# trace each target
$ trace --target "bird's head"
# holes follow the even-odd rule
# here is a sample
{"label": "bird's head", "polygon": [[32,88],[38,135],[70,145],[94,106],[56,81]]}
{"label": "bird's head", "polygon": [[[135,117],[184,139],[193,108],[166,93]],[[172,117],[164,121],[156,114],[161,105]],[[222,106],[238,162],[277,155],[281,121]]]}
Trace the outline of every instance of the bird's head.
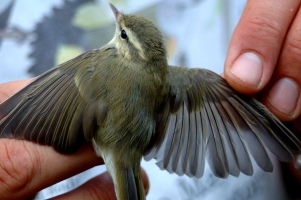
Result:
{"label": "bird's head", "polygon": [[149,20],[143,17],[134,15],[127,15],[120,12],[111,4],[110,5],[112,10],[116,18],[116,28],[114,37],[109,44],[115,46],[118,52],[127,59],[134,61],[136,60],[146,62],[152,62],[155,60],[162,59],[166,60],[166,52],[165,48],[162,34],[156,26]]}

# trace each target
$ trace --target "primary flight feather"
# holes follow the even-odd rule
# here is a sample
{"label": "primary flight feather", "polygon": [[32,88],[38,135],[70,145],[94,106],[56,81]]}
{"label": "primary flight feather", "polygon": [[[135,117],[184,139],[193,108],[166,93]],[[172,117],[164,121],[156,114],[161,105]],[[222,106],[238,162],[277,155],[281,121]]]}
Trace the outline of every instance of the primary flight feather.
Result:
{"label": "primary flight feather", "polygon": [[250,155],[263,170],[272,172],[273,168],[267,150],[271,151],[276,157],[285,162],[293,161],[293,154],[300,152],[300,142],[284,125],[259,102],[251,97],[239,94],[230,87],[223,78],[206,69],[191,69],[168,65],[162,34],[151,21],[139,16],[120,13],[115,7],[111,5],[116,21],[116,30],[113,39],[103,47],[85,53],[50,70],[34,79],[31,83],[0,105],[0,137],[22,139],[51,146],[61,153],[72,153],[77,151],[85,141],[91,141],[97,154],[103,158],[115,184],[116,195],[119,200],[141,200],[145,198],[141,177],[140,164],[143,155],[146,160],[155,158],[160,168],[179,175],[202,177],[206,159],[216,176],[225,178],[229,175],[238,176],[240,172],[249,175],[253,173]]}

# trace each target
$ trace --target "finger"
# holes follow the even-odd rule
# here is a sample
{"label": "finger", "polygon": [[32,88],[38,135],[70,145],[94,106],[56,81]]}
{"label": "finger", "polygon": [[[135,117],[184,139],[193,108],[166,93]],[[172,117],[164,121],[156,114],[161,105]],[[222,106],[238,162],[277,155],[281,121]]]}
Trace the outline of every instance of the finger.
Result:
{"label": "finger", "polygon": [[287,35],[282,48],[277,66],[272,80],[269,84],[268,90],[264,93],[264,97],[263,101],[272,112],[280,119],[284,121],[292,120],[300,116],[301,108],[301,99],[300,95],[301,81],[301,11],[300,8],[293,22]]}
{"label": "finger", "polygon": [[[30,142],[11,139],[0,139],[0,178],[1,182],[6,184],[0,184],[0,199],[11,198],[18,198],[17,199],[26,197],[44,188],[96,165],[103,163],[102,159],[96,156],[91,145],[84,146],[77,154],[67,155],[60,154],[50,147],[36,144]],[[2,84],[0,86],[0,102],[2,102],[6,99],[31,82],[34,79],[27,79],[29,80],[18,81]]]}
{"label": "finger", "polygon": [[284,1],[264,0],[248,0],[241,18],[238,24],[231,40],[225,64],[225,77],[227,81],[233,88],[242,93],[249,94],[253,94],[258,92],[266,86],[270,79],[277,61],[284,38],[295,15],[300,5],[300,0],[288,0]]}
{"label": "finger", "polygon": [[92,145],[84,145],[77,153],[69,155],[64,155],[57,152],[51,147],[35,144],[31,142],[12,139],[0,139],[0,178],[1,182],[0,187],[0,199],[23,199],[51,185],[81,172],[92,167],[103,163],[102,159],[95,155]]}
{"label": "finger", "polygon": [[[112,200],[116,200],[116,197],[114,189],[114,185],[111,177],[108,172],[106,172],[90,180],[81,186],[72,191],[56,197],[51,200],[75,199],[73,200],[80,199],[91,199]],[[146,173],[143,169],[142,174],[143,184],[147,195],[149,188],[149,181]]]}
{"label": "finger", "polygon": [[33,79],[29,79],[17,81],[1,84],[0,85],[0,104],[7,99],[13,95],[18,91],[27,85],[35,79],[36,78],[31,78]]}

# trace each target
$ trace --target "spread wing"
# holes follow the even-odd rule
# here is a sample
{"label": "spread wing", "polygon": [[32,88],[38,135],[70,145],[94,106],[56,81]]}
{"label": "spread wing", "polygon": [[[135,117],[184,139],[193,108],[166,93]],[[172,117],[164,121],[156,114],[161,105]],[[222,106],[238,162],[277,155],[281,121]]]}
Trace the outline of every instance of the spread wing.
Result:
{"label": "spread wing", "polygon": [[[93,78],[95,71],[93,57],[99,50],[95,50],[81,55],[76,58],[48,71],[37,77],[34,81],[7,100],[0,105],[0,137],[5,138],[12,138],[23,139],[43,144],[51,145],[60,152],[65,153],[71,153],[78,150],[83,142],[91,138],[97,127],[97,117],[104,117],[104,106],[98,106],[102,104],[88,92],[91,90],[84,90],[89,87],[87,79]],[[78,70],[82,71],[81,75],[77,74]]]}
{"label": "spread wing", "polygon": [[206,158],[213,172],[216,176],[225,178],[230,174],[234,176],[238,176],[240,172],[249,175],[253,173],[250,154],[261,168],[266,171],[272,171],[273,167],[268,155],[267,148],[282,161],[293,161],[292,153],[300,152],[300,143],[292,133],[260,103],[250,97],[239,94],[229,87],[224,79],[212,72],[204,69],[190,69],[178,67],[169,67],[168,79],[170,86],[168,102],[163,106],[162,111],[157,119],[157,125],[153,140],[145,154],[144,158],[147,160],[153,158],[157,159],[157,164],[161,169],[165,169],[171,173],[184,174],[191,176],[202,177],[204,170],[204,163]]}

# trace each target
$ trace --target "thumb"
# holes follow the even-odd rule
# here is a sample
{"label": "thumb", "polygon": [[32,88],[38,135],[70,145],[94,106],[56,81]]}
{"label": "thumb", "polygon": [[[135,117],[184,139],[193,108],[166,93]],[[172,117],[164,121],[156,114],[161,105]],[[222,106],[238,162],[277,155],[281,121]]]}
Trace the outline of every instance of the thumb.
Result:
{"label": "thumb", "polygon": [[280,53],[281,47],[290,24],[298,9],[295,9],[291,12],[287,12],[293,8],[298,7],[299,1],[294,1],[290,0],[286,1],[277,1],[277,3],[272,0],[253,0],[247,2],[241,18],[233,34],[228,51],[225,66],[224,74],[227,81],[234,89],[241,93],[248,94],[254,94],[262,90],[269,82],[273,73]]}

